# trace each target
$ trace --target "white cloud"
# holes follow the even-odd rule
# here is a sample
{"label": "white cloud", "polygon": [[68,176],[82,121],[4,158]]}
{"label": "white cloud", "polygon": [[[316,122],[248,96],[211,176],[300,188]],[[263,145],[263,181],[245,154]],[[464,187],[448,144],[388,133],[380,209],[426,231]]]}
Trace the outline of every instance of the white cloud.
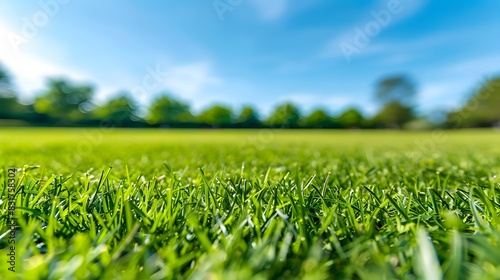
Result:
{"label": "white cloud", "polygon": [[[123,79],[118,79],[111,74],[105,77],[88,74],[80,70],[74,65],[64,65],[34,54],[25,49],[16,53],[7,36],[1,36],[0,41],[0,62],[14,78],[14,82],[23,97],[33,98],[37,92],[45,87],[47,78],[52,77],[64,77],[77,82],[94,82],[97,87],[96,102],[102,103],[113,94],[121,90],[132,90],[137,86],[141,86],[145,77],[149,74],[148,69],[156,70],[146,65],[142,73],[135,77],[129,76]],[[167,90],[177,95],[194,101],[211,99],[206,96],[201,96],[207,87],[220,84],[221,80],[213,74],[211,64],[204,62],[198,62],[190,64],[176,65],[166,67],[160,67],[163,75],[159,81],[152,81],[158,84],[148,90],[144,90],[145,96],[135,96],[145,106],[155,94],[163,90]],[[0,35],[8,34],[14,30],[0,22]]]}
{"label": "white cloud", "polygon": [[460,101],[456,96],[462,96],[465,91],[470,87],[469,81],[464,82],[450,81],[442,81],[442,82],[423,85],[420,91],[418,96],[419,102],[419,107],[428,109],[434,106],[453,107],[458,106]]}
{"label": "white cloud", "polygon": [[154,100],[158,93],[167,92],[181,98],[182,100],[190,102],[196,110],[213,101],[217,97],[213,95],[207,95],[210,91],[210,87],[216,86],[222,83],[221,79],[213,74],[211,64],[204,62],[197,62],[189,64],[163,66],[160,62],[154,67],[144,67],[143,76],[139,79],[129,79],[129,84],[126,88],[130,89],[134,97],[145,107]]}
{"label": "white cloud", "polygon": [[500,56],[496,55],[497,56],[489,56],[471,59],[466,61],[462,61],[455,64],[447,67],[444,71],[445,74],[454,75],[461,75],[475,76],[497,74],[500,70]]}
{"label": "white cloud", "polygon": [[[424,8],[428,1],[420,1],[404,0],[400,2],[401,12],[395,14],[389,13],[389,2],[385,1],[381,1],[375,5],[369,10],[363,12],[367,14],[355,24],[348,26],[345,31],[341,32],[333,39],[329,42],[320,54],[320,57],[344,57],[343,51],[341,48],[341,44],[347,44],[356,48],[360,53],[356,52],[351,55],[355,57],[363,55],[367,55],[381,52],[389,49],[393,50],[395,46],[388,44],[376,44],[377,37],[384,32],[384,29],[390,28],[400,22],[412,17]],[[359,46],[355,44],[355,39],[360,34],[356,31],[356,27],[362,30],[363,34],[369,41],[366,46]],[[378,34],[374,36],[369,36],[365,27],[376,22],[380,28]],[[383,16],[379,20],[375,15],[384,14],[389,16],[389,19],[383,25],[381,19],[386,19],[387,17]]]}
{"label": "white cloud", "polygon": [[285,13],[287,9],[288,4],[287,0],[271,0],[273,1],[265,0],[251,0],[251,3],[257,11],[260,17],[265,20],[275,20],[281,18]]}
{"label": "white cloud", "polygon": [[490,56],[486,57],[482,57],[461,61],[451,65],[437,69],[432,72],[432,77],[435,82],[422,85],[418,98],[421,109],[427,110],[433,107],[456,108],[463,106],[469,95],[487,79],[491,78],[492,75],[498,74],[500,61],[500,56]]}
{"label": "white cloud", "polygon": [[200,63],[196,63],[178,66],[167,69],[167,76],[163,85],[166,88],[181,96],[188,98],[195,98],[199,96],[207,86],[217,85],[221,84],[221,80],[212,73],[211,65],[207,63],[202,62]]}
{"label": "white cloud", "polygon": [[6,35],[1,37],[0,38],[0,61],[15,80],[15,83],[18,89],[25,95],[32,96],[34,92],[43,88],[47,77],[59,76],[63,75],[71,79],[79,81],[88,80],[88,75],[49,61],[43,58],[35,56],[27,51],[21,51],[17,52],[11,44],[8,35],[14,32],[4,24],[0,22],[0,34]]}

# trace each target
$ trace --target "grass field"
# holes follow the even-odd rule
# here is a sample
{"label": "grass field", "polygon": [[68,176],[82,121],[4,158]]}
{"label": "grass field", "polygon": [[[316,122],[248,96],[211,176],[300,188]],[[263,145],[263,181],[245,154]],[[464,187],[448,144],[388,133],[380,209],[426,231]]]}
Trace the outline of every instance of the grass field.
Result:
{"label": "grass field", "polygon": [[[489,130],[440,132],[351,131],[279,131],[271,130],[225,131],[209,130],[203,131],[90,129],[0,129],[1,204],[0,209],[0,279],[299,279],[500,279],[500,178],[500,131]],[[15,234],[15,273],[9,270],[10,239]],[[15,201],[16,231],[10,232],[9,204]],[[9,185],[10,167],[15,167],[15,196],[9,197]]]}

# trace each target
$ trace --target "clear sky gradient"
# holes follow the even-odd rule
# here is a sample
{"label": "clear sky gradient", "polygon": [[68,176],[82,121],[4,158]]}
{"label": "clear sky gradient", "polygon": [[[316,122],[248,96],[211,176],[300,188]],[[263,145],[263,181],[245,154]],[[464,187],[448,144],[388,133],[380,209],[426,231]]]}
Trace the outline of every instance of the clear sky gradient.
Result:
{"label": "clear sky gradient", "polygon": [[[418,107],[421,113],[460,105],[480,81],[500,71],[500,1],[419,1],[415,0],[369,1],[292,0],[152,1],[71,1],[42,0],[38,1],[0,1],[0,62],[14,76],[16,84],[24,99],[34,98],[44,86],[47,77],[64,76],[76,81],[90,81],[96,85],[98,102],[103,102],[121,90],[133,91],[137,99],[145,105],[159,92],[167,91],[186,101],[197,111],[214,103],[226,104],[237,108],[245,104],[254,104],[264,116],[277,104],[286,100],[295,102],[306,112],[321,106],[334,114],[354,105],[370,115],[378,108],[372,97],[376,81],[387,75],[404,73],[413,78],[419,88]],[[346,58],[346,50],[352,54]]]}

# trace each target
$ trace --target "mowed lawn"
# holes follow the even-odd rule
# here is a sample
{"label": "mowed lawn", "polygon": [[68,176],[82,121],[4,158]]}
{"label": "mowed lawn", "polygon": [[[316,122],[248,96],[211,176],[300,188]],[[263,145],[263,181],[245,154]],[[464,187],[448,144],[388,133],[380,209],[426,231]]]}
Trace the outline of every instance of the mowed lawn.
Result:
{"label": "mowed lawn", "polygon": [[[239,279],[493,279],[500,279],[500,174],[500,130],[431,131],[425,132],[378,131],[252,130],[182,130],[66,129],[36,129],[10,128],[0,130],[0,188],[2,192],[0,206],[0,279]],[[8,183],[10,167],[16,167],[15,184],[16,225],[15,238],[15,272],[9,271],[10,233]]]}

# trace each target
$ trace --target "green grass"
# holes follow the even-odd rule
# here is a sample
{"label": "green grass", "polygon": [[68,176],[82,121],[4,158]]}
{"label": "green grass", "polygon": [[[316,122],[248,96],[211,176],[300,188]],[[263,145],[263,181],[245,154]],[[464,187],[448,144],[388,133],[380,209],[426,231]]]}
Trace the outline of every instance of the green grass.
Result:
{"label": "green grass", "polygon": [[[500,132],[491,130],[440,132],[343,131],[215,131],[136,130],[18,129],[0,129],[0,186],[2,203],[0,207],[0,250],[0,278],[51,279],[269,279],[353,279],[500,279],[500,178]],[[16,217],[19,227],[16,233],[16,273],[9,273],[5,255],[8,251],[7,202],[8,167],[17,167]]]}

